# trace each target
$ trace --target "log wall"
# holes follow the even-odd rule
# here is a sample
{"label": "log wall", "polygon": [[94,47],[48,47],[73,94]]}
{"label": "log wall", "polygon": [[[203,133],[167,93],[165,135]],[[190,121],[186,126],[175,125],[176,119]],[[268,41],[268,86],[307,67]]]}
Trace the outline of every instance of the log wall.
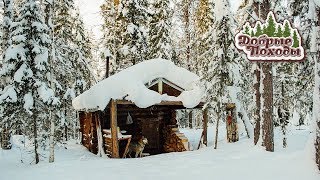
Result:
{"label": "log wall", "polygon": [[94,153],[97,154],[98,150],[98,142],[96,130],[95,121],[95,113],[99,113],[97,112],[81,112],[79,113],[80,125],[80,129],[82,136],[82,143],[89,151]]}
{"label": "log wall", "polygon": [[[129,105],[117,105],[117,124],[123,132],[125,129],[127,135],[132,135],[132,141],[138,141],[143,136],[147,138],[149,142],[146,146],[144,152],[152,154],[157,154],[167,152],[179,152],[188,150],[188,139],[183,134],[179,132],[176,119],[176,113],[175,109],[169,106],[152,106],[148,108],[139,108],[134,105]],[[80,124],[80,130],[82,134],[82,144],[90,151],[96,154],[98,151],[98,141],[95,123],[95,116],[97,113],[101,123],[102,129],[110,129],[110,108],[108,107],[102,112],[79,112]],[[119,143],[119,153],[121,154],[125,147],[126,143]],[[129,112],[133,122],[132,124],[128,124],[127,117]],[[105,146],[104,148],[110,150],[110,146],[109,149]]]}

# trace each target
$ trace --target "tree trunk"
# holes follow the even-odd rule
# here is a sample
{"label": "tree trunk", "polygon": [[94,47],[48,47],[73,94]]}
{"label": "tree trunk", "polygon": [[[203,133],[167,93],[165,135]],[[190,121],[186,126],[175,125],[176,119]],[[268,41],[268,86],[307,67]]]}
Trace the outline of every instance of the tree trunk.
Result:
{"label": "tree trunk", "polygon": [[258,63],[256,64],[257,68],[254,71],[254,76],[255,74],[256,81],[254,85],[255,95],[256,101],[255,103],[256,107],[254,115],[255,120],[254,135],[254,144],[256,145],[258,143],[260,135],[261,120],[260,113],[261,107],[261,103],[260,96],[261,98],[260,87],[260,83],[261,77],[260,67],[261,69],[260,63]]}
{"label": "tree trunk", "polygon": [[49,146],[50,152],[49,159],[49,163],[55,162],[54,161],[54,138],[55,126],[54,115],[52,115],[52,110],[50,113],[50,133]]}
{"label": "tree trunk", "polygon": [[65,135],[64,139],[65,137],[65,142],[69,141],[68,140],[68,128],[66,122],[64,125],[64,137]]}
{"label": "tree trunk", "polygon": [[191,64],[190,60],[191,54],[191,49],[190,45],[191,41],[190,22],[190,16],[191,0],[184,0],[183,3],[184,21],[185,25],[184,30],[185,28],[186,42],[186,46],[187,44],[186,51],[186,59],[187,69],[190,70],[191,70]]}
{"label": "tree trunk", "polygon": [[215,142],[214,149],[217,149],[218,135],[219,125],[219,121],[221,117],[221,108],[219,108],[219,112],[217,114],[217,120],[216,127]]}
{"label": "tree trunk", "polygon": [[[262,111],[262,123],[262,138],[263,142],[262,145],[265,145],[267,151],[274,151],[273,132],[273,86],[272,67],[272,63],[262,63],[261,68],[262,66],[262,73],[264,74],[259,74],[264,77],[262,81],[263,85],[263,90],[262,99],[260,107]],[[271,8],[271,5],[270,0],[265,0],[261,1],[253,2],[253,7],[255,12],[258,16],[260,21],[265,21],[269,12]],[[257,130],[259,128],[255,128],[255,134],[258,133]],[[255,136],[255,145],[258,141],[258,140]]]}
{"label": "tree trunk", "polygon": [[192,110],[190,110],[188,115],[189,123],[189,128],[192,129],[193,127],[193,115]]}
{"label": "tree trunk", "polygon": [[37,131],[38,127],[37,129],[37,112],[33,112],[33,130],[34,142],[34,146],[35,160],[35,164],[38,164],[39,162],[38,146],[38,142]]}
{"label": "tree trunk", "polygon": [[[45,21],[49,28],[50,29],[49,34],[50,38],[52,38],[52,41],[53,43],[50,44],[48,48],[49,50],[48,62],[50,63],[50,75],[51,77],[50,82],[50,86],[54,93],[55,93],[54,80],[53,74],[53,70],[54,50],[54,44],[53,27],[51,23],[51,19],[53,19],[53,11],[54,1],[51,2],[47,0],[46,2],[45,0]],[[54,161],[54,146],[55,120],[54,115],[53,106],[51,103],[50,112],[50,129],[49,148],[49,163],[55,162]],[[42,1],[41,4],[43,3]]]}
{"label": "tree trunk", "polygon": [[267,152],[268,151],[274,152],[274,137],[273,126],[274,128],[273,119],[273,86],[272,67],[272,63],[263,63],[262,66],[262,71],[264,75],[263,82],[263,86],[264,86],[262,95],[263,99],[262,114],[263,122],[264,140],[264,144],[266,148]]}
{"label": "tree trunk", "polygon": [[[315,152],[316,163],[318,164],[318,168],[320,171],[320,120],[319,115],[317,115],[316,122],[316,127]],[[318,80],[318,82],[315,82],[315,85],[317,85],[315,92],[317,92],[318,99],[315,100],[318,101],[319,101],[320,93],[320,79],[319,74],[320,76],[320,71],[318,68],[320,65],[319,59],[320,57],[319,41],[317,41],[317,46],[318,48],[316,54],[316,60],[315,65],[316,69],[315,80]],[[317,7],[316,9],[317,17],[318,15],[317,22],[317,27],[320,28],[320,7]],[[313,111],[318,114],[320,113],[318,112],[320,107],[319,107]],[[320,33],[318,29],[318,37],[316,38],[320,38]]]}
{"label": "tree trunk", "polygon": [[316,155],[316,163],[318,164],[318,168],[320,171],[320,121],[318,120],[317,124],[316,137],[315,145],[316,153],[315,151]]}
{"label": "tree trunk", "polygon": [[284,99],[285,97],[284,82],[282,82],[281,85],[281,95],[283,99],[282,106],[281,104],[282,108],[280,110],[281,114],[280,117],[281,129],[283,136],[283,148],[286,148],[287,146],[286,132],[286,128],[287,122],[289,118],[288,115],[287,104]]}
{"label": "tree trunk", "polygon": [[204,143],[207,147],[207,130],[208,116],[208,108],[207,108],[203,110],[203,145]]}

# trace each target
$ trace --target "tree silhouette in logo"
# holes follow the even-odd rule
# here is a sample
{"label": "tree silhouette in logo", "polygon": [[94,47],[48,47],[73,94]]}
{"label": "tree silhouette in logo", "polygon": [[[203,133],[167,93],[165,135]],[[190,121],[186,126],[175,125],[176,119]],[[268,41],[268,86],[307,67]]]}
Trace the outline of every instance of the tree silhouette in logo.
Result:
{"label": "tree silhouette in logo", "polygon": [[270,14],[269,12],[267,20],[267,25],[265,29],[264,34],[265,34],[269,37],[274,37],[275,35],[276,29],[276,25],[274,17],[271,12]]}
{"label": "tree silhouette in logo", "polygon": [[283,37],[289,37],[291,34],[291,29],[288,21],[285,21],[284,30],[282,38]]}
{"label": "tree silhouette in logo", "polygon": [[299,45],[299,40],[297,34],[297,30],[294,30],[293,33],[293,38],[292,36],[293,40],[293,44],[292,47],[294,48],[298,48],[300,44]]}

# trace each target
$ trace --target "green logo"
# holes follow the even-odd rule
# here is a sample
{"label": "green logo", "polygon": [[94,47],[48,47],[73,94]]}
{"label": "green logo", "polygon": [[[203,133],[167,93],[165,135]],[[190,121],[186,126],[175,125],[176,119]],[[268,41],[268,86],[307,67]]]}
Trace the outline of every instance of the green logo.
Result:
{"label": "green logo", "polygon": [[250,61],[299,61],[303,60],[305,56],[305,52],[301,44],[301,37],[297,29],[293,28],[292,27],[288,20],[284,20],[283,24],[276,22],[273,12],[269,12],[265,23],[263,24],[258,20],[253,27],[247,22],[236,36],[235,39],[235,44],[238,49],[246,53],[247,57]]}

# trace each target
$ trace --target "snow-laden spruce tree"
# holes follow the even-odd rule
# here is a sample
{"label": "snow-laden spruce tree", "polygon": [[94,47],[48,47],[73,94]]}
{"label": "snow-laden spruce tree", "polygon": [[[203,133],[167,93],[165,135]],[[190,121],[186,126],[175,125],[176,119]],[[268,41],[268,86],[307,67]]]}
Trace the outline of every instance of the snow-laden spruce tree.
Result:
{"label": "snow-laden spruce tree", "polygon": [[[250,117],[254,120],[254,144],[257,144],[260,136],[261,126],[261,95],[260,86],[261,82],[261,67],[260,63],[253,63],[248,61],[246,57],[242,54],[242,61],[241,59],[243,70],[241,73],[242,77],[244,83],[241,89],[243,94],[240,98],[244,104]],[[249,0],[243,2],[239,8],[238,12],[239,16],[238,17],[240,24],[244,25],[246,22],[255,23],[259,18],[259,0]],[[256,32],[250,31],[252,32],[247,32],[253,36]],[[248,74],[252,74],[253,72],[253,76],[248,76]]]}
{"label": "snow-laden spruce tree", "polygon": [[214,10],[214,5],[212,1],[208,0],[200,0],[197,8],[195,18],[196,16],[196,31],[195,36],[196,36],[194,49],[196,49],[197,53],[197,59],[195,63],[197,64],[197,72],[201,77],[203,73],[207,71],[209,60],[212,56],[214,52],[214,36],[215,38],[214,29],[214,16],[213,18],[214,13],[213,8]]}
{"label": "snow-laden spruce tree", "polygon": [[292,99],[297,102],[295,106],[296,111],[300,114],[301,118],[301,122],[291,122],[295,125],[304,124],[309,124],[305,121],[307,115],[311,114],[312,102],[312,95],[314,84],[314,78],[313,74],[314,70],[314,61],[310,55],[311,34],[312,28],[314,24],[306,14],[308,14],[309,4],[309,0],[293,0],[290,4],[288,9],[290,17],[295,20],[296,27],[299,31],[302,38],[302,46],[304,47],[307,54],[306,59],[302,62],[298,64],[295,64],[295,69],[294,67],[296,80],[295,89],[293,93],[295,95]]}
{"label": "snow-laden spruce tree", "polygon": [[[273,80],[274,98],[274,111],[275,117],[274,122],[275,126],[281,126],[283,137],[283,145],[284,149],[287,146],[286,133],[287,126],[289,122],[289,119],[295,109],[293,101],[294,101],[294,97],[291,96],[296,88],[294,88],[296,79],[294,75],[294,68],[296,67],[295,63],[275,63],[273,66],[274,75],[273,73],[274,82]],[[275,17],[274,21],[276,21],[279,23],[283,23],[283,21],[289,17],[286,10],[288,8],[279,1],[274,1],[272,5],[273,9],[274,9]],[[275,23],[272,24],[275,28],[273,32],[273,36],[282,36],[286,28],[279,26],[275,26]],[[291,35],[289,28],[288,34]]]}
{"label": "snow-laden spruce tree", "polygon": [[9,38],[10,28],[12,24],[13,20],[14,12],[14,0],[4,0],[3,3],[3,18],[1,28],[1,34],[2,32],[1,39],[1,51],[2,53],[5,48],[6,50],[9,44]]}
{"label": "snow-laden spruce tree", "polygon": [[152,14],[151,16],[151,20],[149,24],[149,28],[148,51],[148,59],[159,58],[163,58],[169,60],[173,59],[172,58],[173,48],[170,30],[172,27],[171,23],[172,21],[172,10],[170,6],[169,5],[170,1],[168,0],[155,0],[151,5]]}
{"label": "snow-laden spruce tree", "polygon": [[8,122],[14,130],[21,129],[22,133],[33,138],[35,159],[35,163],[39,163],[39,150],[37,146],[45,144],[47,136],[48,128],[46,125],[48,118],[48,107],[52,104],[57,103],[57,100],[54,96],[53,90],[50,87],[50,77],[48,65],[48,44],[52,43],[48,33],[48,27],[46,26],[43,14],[39,5],[39,1],[35,0],[27,0],[22,2],[18,8],[19,15],[16,21],[12,27],[11,37],[12,45],[6,50],[4,62],[4,67],[1,72],[1,77],[7,79],[4,93],[0,98],[0,103],[4,106],[5,112],[4,120]]}
{"label": "snow-laden spruce tree", "polygon": [[55,114],[57,126],[56,135],[58,141],[64,141],[68,140],[70,136],[74,137],[76,130],[76,118],[71,105],[71,99],[85,90],[91,84],[92,76],[88,60],[92,57],[90,49],[91,44],[87,34],[85,32],[83,23],[74,5],[74,0],[59,0],[54,2],[54,14],[52,20],[54,27],[53,35],[54,39],[54,53],[53,57],[56,68],[54,69],[55,79],[57,80],[55,83],[55,90],[61,100],[61,103]]}
{"label": "snow-laden spruce tree", "polygon": [[[0,62],[0,67],[1,67],[3,62],[4,56],[4,52],[7,48],[10,43],[9,42],[10,32],[10,28],[12,24],[14,12],[13,5],[13,0],[4,0],[3,3],[3,17],[1,23],[1,38],[0,43],[1,48],[0,53],[1,53]],[[5,139],[10,139],[9,133],[4,132],[7,128],[5,124],[1,124],[0,122],[0,136],[6,136]],[[5,142],[1,142],[0,146],[3,148],[9,148],[10,146],[9,142],[7,141]],[[5,79],[0,78],[0,91],[4,88],[3,84],[5,83]],[[0,117],[3,116],[2,113],[3,109],[1,107],[0,112]],[[5,143],[6,144],[3,144],[1,143]]]}
{"label": "snow-laden spruce tree", "polygon": [[147,55],[147,28],[148,12],[148,8],[147,4],[145,0],[130,0],[126,1],[121,1],[119,5],[116,20],[116,26],[115,31],[116,35],[120,41],[116,49],[115,61],[114,66],[116,66],[117,71],[119,71],[138,63],[146,59]]}
{"label": "snow-laden spruce tree", "polygon": [[309,7],[308,16],[311,21],[314,22],[314,27],[313,25],[311,33],[310,50],[311,54],[310,55],[313,59],[315,62],[315,84],[313,98],[313,119],[315,127],[315,134],[314,138],[315,152],[315,159],[319,169],[320,171],[320,118],[319,114],[320,106],[320,68],[319,70],[320,64],[319,60],[320,52],[320,45],[319,41],[320,37],[320,2],[315,1],[313,0],[309,0]]}
{"label": "snow-laden spruce tree", "polygon": [[[214,23],[215,27],[213,31],[215,41],[214,44],[214,52],[212,57],[208,61],[208,70],[204,72],[204,76],[207,82],[206,87],[207,91],[206,94],[206,98],[210,105],[214,110],[216,114],[217,124],[217,128],[220,122],[223,118],[223,103],[230,102],[227,89],[227,86],[232,86],[234,78],[232,68],[236,66],[236,64],[234,61],[234,53],[233,36],[231,28],[233,21],[230,11],[230,6],[228,0],[220,0],[215,2],[214,15],[215,19]],[[217,148],[217,138],[214,147]],[[216,137],[217,137],[218,131],[216,131]]]}
{"label": "snow-laden spruce tree", "polygon": [[[273,90],[272,65],[269,63],[255,63],[252,68],[254,75],[254,83],[255,99],[254,97],[255,105],[255,111],[253,116],[255,120],[254,137],[254,145],[261,139],[264,146],[266,143],[266,149],[269,151],[273,151],[273,117],[272,113],[273,109]],[[253,0],[251,1],[246,1],[241,7],[244,15],[244,19],[246,19],[250,22],[254,22],[258,20],[263,21],[267,19],[267,15],[271,7],[272,2],[268,0]],[[257,28],[256,32],[251,31],[250,34],[253,35],[262,35],[264,28],[263,30],[261,26],[261,30]],[[259,137],[262,136],[262,138]]]}
{"label": "snow-laden spruce tree", "polygon": [[[119,32],[121,27],[122,21],[116,21],[116,16],[119,5],[120,4],[115,4],[115,1],[105,0],[105,1],[101,7],[101,14],[103,18],[103,23],[102,27],[103,31],[102,45],[101,50],[102,48],[101,58],[100,62],[95,62],[98,64],[96,65],[99,69],[105,69],[105,62],[107,57],[105,56],[108,55],[112,57],[109,57],[111,61],[109,62],[110,64],[109,71],[110,75],[112,75],[117,72],[117,65],[115,64],[115,60],[118,56],[117,55],[117,51],[115,50],[119,49],[120,46],[121,36],[115,32]],[[101,80],[105,77],[105,73],[104,72],[102,76]],[[108,52],[110,53],[105,53]],[[99,75],[101,74],[100,72]]]}
{"label": "snow-laden spruce tree", "polygon": [[86,88],[86,86],[90,87],[95,80],[92,71],[90,64],[89,64],[92,58],[92,53],[91,51],[92,43],[86,30],[85,29],[83,21],[80,16],[79,12],[77,11],[76,15],[75,13],[73,28],[74,34],[73,32],[74,38],[74,48],[73,46],[74,51],[74,55],[73,60],[74,58],[75,64],[74,63],[73,68],[75,71],[76,77],[74,77],[74,88],[76,91],[76,95],[83,93]]}

